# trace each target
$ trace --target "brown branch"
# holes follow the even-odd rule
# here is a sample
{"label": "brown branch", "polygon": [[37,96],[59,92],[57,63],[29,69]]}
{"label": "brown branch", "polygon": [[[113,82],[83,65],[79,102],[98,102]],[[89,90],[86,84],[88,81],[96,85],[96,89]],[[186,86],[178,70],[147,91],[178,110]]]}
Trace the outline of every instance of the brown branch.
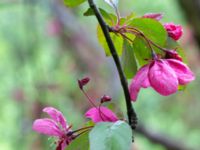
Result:
{"label": "brown branch", "polygon": [[90,7],[94,12],[95,15],[100,25],[105,37],[109,48],[116,66],[117,68],[121,83],[124,92],[126,104],[127,109],[127,113],[129,122],[129,124],[134,130],[136,127],[137,121],[137,117],[134,109],[132,105],[130,95],[129,93],[127,81],[123,71],[121,65],[117,52],[109,33],[109,28],[107,24],[105,22],[101,14],[96,6],[93,1],[94,0],[88,0]]}

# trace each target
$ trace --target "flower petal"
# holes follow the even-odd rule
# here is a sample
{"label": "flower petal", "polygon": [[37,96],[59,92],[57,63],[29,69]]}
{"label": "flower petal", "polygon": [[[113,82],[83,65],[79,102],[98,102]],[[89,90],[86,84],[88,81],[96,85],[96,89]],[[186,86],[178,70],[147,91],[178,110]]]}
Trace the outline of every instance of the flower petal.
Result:
{"label": "flower petal", "polygon": [[166,60],[170,66],[175,72],[178,78],[179,84],[184,85],[194,80],[195,78],[194,74],[193,73],[189,68],[187,65],[180,61],[172,59],[168,59]]}
{"label": "flower petal", "polygon": [[52,136],[62,136],[62,132],[59,129],[59,128],[53,120],[45,118],[46,119],[38,119],[34,121],[32,129],[36,131],[37,132],[47,135]]}
{"label": "flower petal", "polygon": [[159,60],[156,60],[152,65],[149,70],[149,75],[148,73],[150,83],[152,88],[162,95],[166,96],[172,94],[176,92],[178,88],[178,81],[177,77],[175,73],[169,65],[163,61]]}
{"label": "flower petal", "polygon": [[150,86],[148,78],[147,74],[148,75],[149,68],[149,64],[147,65],[146,65],[141,68],[140,69],[132,80],[130,86],[129,85],[129,90],[131,98],[131,100],[136,101],[138,93],[141,87],[146,88]]}
{"label": "flower petal", "polygon": [[92,121],[96,123],[101,122],[116,122],[118,119],[116,115],[109,109],[103,106],[99,107],[94,107],[88,110],[85,114],[86,118],[88,118],[92,119]]}
{"label": "flower petal", "polygon": [[53,120],[61,125],[63,125],[61,126],[65,129],[67,129],[67,127],[68,127],[65,119],[62,113],[56,109],[52,107],[47,107],[43,109],[43,112],[46,112]]}

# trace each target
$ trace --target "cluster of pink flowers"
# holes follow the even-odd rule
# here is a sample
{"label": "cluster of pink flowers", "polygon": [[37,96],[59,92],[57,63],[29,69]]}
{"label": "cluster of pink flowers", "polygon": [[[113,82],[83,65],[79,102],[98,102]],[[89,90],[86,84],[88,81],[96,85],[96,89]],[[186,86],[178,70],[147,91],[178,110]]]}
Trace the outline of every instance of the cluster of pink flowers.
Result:
{"label": "cluster of pink flowers", "polygon": [[[37,119],[34,121],[32,129],[39,133],[51,136],[57,137],[56,148],[56,150],[64,150],[77,136],[76,131],[81,131],[81,129],[74,131],[71,128],[73,127],[68,124],[67,123],[65,118],[61,112],[56,109],[52,107],[47,107],[43,109],[43,112],[46,112],[51,118],[52,119],[47,118],[39,119]],[[111,101],[111,97],[105,95],[101,98],[101,102],[99,106],[95,106],[91,108],[85,113],[85,117],[91,119],[94,123],[105,122],[115,122],[119,120],[115,113],[111,111],[111,110],[104,106],[100,106],[105,102],[107,102]],[[83,87],[88,83],[90,79],[87,77],[77,81],[81,90],[83,90]],[[83,133],[85,132],[85,128],[81,128],[84,129]]]}
{"label": "cluster of pink flowers", "polygon": [[[133,78],[129,87],[129,90],[132,101],[136,101],[139,92],[141,88],[146,88],[151,87],[160,94],[164,96],[166,96],[170,95],[174,93],[178,90],[178,86],[181,85],[185,85],[195,79],[194,75],[187,65],[182,62],[182,59],[175,50],[166,50],[165,53],[165,57],[161,59],[156,56],[147,64],[140,68],[134,78]],[[172,23],[167,23],[163,25],[168,33],[168,36],[175,40],[179,40],[182,35],[182,28],[180,25],[176,25]],[[142,17],[146,18],[150,18],[160,21],[158,20],[162,19],[162,14],[158,14],[150,13],[151,14],[146,14]]]}

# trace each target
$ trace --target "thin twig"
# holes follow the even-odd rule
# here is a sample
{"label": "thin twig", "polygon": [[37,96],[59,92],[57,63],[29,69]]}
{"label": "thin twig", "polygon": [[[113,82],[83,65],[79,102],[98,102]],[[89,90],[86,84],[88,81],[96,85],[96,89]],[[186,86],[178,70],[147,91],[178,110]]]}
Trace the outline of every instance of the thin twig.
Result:
{"label": "thin twig", "polygon": [[115,63],[117,68],[121,83],[124,93],[126,102],[127,112],[129,123],[130,127],[131,125],[132,129],[135,129],[136,127],[137,121],[137,117],[134,109],[132,105],[130,95],[129,93],[127,81],[123,71],[121,65],[119,58],[112,40],[109,33],[109,29],[98,9],[94,3],[93,0],[88,0],[90,7],[94,12],[97,19],[100,25],[105,37],[109,48]]}

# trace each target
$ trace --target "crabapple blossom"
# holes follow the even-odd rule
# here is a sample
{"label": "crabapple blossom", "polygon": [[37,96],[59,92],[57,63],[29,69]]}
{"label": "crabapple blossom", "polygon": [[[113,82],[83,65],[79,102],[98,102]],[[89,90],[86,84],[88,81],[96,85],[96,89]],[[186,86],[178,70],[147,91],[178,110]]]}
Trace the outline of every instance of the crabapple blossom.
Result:
{"label": "crabapple blossom", "polygon": [[67,145],[73,140],[73,136],[68,136],[68,133],[71,132],[71,128],[67,123],[62,113],[56,109],[52,107],[47,107],[43,109],[43,112],[45,112],[52,118],[50,119],[48,118],[38,119],[34,121],[32,129],[36,131],[37,132],[50,136],[54,136],[58,138],[57,146],[56,150],[64,150]]}
{"label": "crabapple blossom", "polygon": [[140,88],[146,88],[151,87],[160,94],[164,96],[166,96],[170,95],[174,93],[178,90],[178,85],[184,85],[190,82],[195,79],[194,75],[187,65],[186,65],[182,62],[176,59],[155,59],[150,62],[150,63],[145,65],[139,69],[139,70],[133,79],[130,85],[129,90],[131,97],[132,101],[136,101]]}

